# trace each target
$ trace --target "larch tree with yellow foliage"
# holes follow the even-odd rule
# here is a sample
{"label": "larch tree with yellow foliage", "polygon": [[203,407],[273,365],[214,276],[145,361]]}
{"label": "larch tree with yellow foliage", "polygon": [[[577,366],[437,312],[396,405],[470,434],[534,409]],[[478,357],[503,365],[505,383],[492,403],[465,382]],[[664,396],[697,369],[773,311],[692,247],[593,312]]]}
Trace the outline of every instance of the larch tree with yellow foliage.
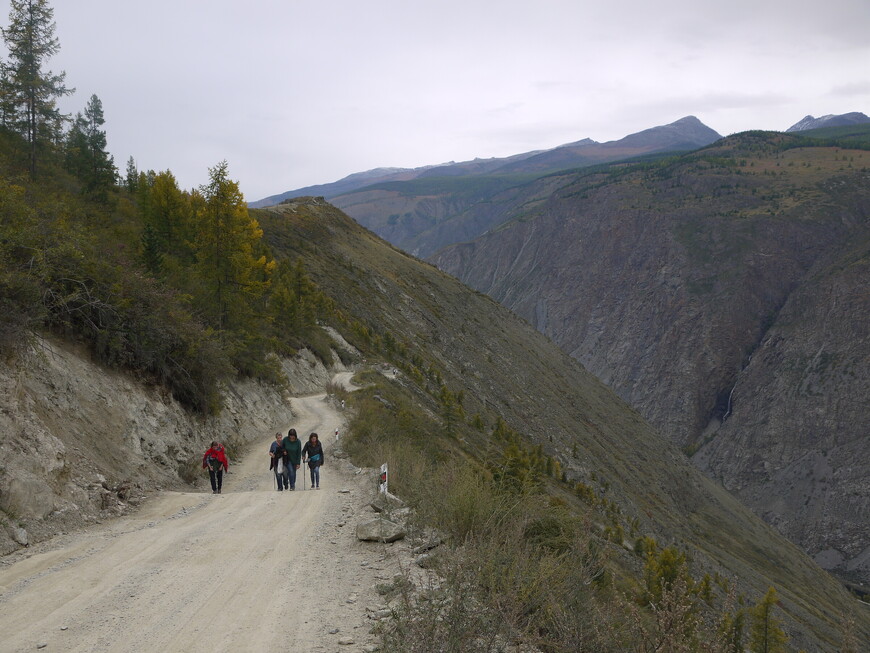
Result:
{"label": "larch tree with yellow foliage", "polygon": [[199,189],[203,200],[195,216],[196,232],[194,244],[199,278],[204,287],[205,304],[202,308],[209,321],[221,332],[228,330],[244,330],[249,320],[255,318],[255,308],[268,288],[276,263],[263,255],[256,257],[257,246],[263,234],[258,222],[250,216],[238,183],[229,179],[227,162],[223,161],[209,171],[209,183]]}
{"label": "larch tree with yellow foliage", "polygon": [[775,616],[774,610],[779,600],[775,589],[770,587],[764,597],[757,605],[750,609],[750,642],[749,650],[753,653],[785,653],[788,637],[782,629],[780,619]]}

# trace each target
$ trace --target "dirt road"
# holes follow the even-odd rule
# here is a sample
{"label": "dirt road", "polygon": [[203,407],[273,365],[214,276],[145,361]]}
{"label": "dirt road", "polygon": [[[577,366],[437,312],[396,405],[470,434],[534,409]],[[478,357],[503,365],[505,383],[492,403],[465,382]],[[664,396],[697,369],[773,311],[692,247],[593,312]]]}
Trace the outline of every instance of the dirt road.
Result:
{"label": "dirt road", "polygon": [[295,492],[277,492],[268,467],[268,448],[274,434],[263,434],[263,439],[241,462],[232,461],[221,496],[210,492],[162,493],[148,501],[137,514],[74,535],[66,536],[6,559],[0,570],[0,651],[187,651],[365,651],[375,642],[366,610],[381,605],[374,586],[391,578],[397,570],[386,545],[358,543],[353,532],[357,522],[371,512],[368,506],[373,486],[369,474],[355,474],[352,465],[330,457],[336,428],[343,428],[342,416],[321,396],[293,399],[294,424],[303,442],[311,431],[319,432],[327,453],[319,490],[302,490],[301,478]]}

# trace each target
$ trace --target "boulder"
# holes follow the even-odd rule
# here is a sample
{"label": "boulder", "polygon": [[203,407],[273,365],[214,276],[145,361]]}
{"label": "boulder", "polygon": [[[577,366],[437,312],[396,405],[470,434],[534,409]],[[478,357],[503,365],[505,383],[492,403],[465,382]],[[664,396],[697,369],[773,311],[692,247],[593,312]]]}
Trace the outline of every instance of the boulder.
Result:
{"label": "boulder", "polygon": [[404,538],[406,533],[403,527],[388,520],[379,517],[369,521],[363,522],[357,525],[356,534],[358,539],[362,541],[388,542],[393,542]]}
{"label": "boulder", "polygon": [[12,534],[13,540],[22,546],[29,546],[29,540],[27,532],[24,528],[18,527],[13,529]]}

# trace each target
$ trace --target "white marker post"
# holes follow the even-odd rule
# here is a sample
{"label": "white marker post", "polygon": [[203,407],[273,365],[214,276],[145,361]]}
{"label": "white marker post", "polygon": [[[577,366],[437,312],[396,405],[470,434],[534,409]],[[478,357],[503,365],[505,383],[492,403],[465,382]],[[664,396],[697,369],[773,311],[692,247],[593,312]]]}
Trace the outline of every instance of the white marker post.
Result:
{"label": "white marker post", "polygon": [[388,466],[386,462],[381,466],[380,473],[378,483],[378,491],[383,494],[388,494]]}

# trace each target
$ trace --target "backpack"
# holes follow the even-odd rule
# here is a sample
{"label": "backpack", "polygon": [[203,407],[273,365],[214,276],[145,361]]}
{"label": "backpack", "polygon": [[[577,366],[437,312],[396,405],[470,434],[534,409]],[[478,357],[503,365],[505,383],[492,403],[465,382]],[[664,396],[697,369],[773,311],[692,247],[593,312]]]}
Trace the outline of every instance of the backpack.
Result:
{"label": "backpack", "polygon": [[211,470],[216,472],[221,470],[223,467],[223,463],[217,457],[213,456],[209,456],[206,461],[208,466]]}

